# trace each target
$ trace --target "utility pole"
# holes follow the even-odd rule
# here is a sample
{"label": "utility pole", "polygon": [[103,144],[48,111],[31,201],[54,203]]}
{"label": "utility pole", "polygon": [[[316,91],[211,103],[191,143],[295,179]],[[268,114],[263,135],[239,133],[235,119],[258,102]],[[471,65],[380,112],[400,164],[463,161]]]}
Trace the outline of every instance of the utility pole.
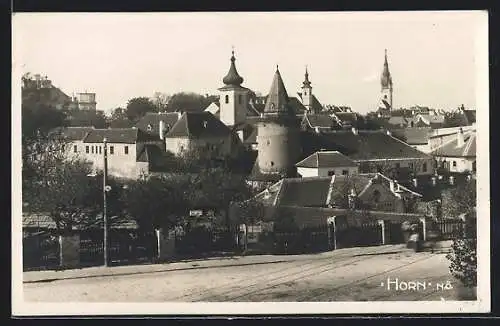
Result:
{"label": "utility pole", "polygon": [[108,171],[107,162],[107,140],[105,137],[103,140],[104,153],[103,186],[103,213],[104,235],[103,243],[104,263],[104,267],[108,267],[109,263],[108,256],[108,231],[107,208],[107,192],[109,191],[109,187],[107,185],[107,175]]}

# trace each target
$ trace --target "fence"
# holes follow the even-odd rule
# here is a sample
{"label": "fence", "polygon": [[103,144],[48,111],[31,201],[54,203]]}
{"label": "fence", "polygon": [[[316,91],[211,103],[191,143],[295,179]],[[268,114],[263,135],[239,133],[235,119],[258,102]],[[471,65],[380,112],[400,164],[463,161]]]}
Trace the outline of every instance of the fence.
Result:
{"label": "fence", "polygon": [[315,227],[308,227],[297,230],[281,231],[277,230],[273,233],[274,237],[274,247],[273,249],[275,253],[311,253],[325,251],[329,250],[329,235],[328,226],[325,224]]}
{"label": "fence", "polygon": [[191,256],[204,255],[215,252],[233,252],[238,250],[237,245],[238,229],[235,227],[208,227],[203,226],[199,227],[194,227],[181,234],[176,234],[175,241],[175,246],[176,254],[183,256],[186,255]]}
{"label": "fence", "polygon": [[465,222],[460,219],[440,219],[430,222],[428,228],[434,230],[438,231],[440,240],[450,240],[454,239],[458,237],[476,238],[476,221],[472,220]]}
{"label": "fence", "polygon": [[53,268],[59,266],[60,257],[59,254],[59,240],[57,236],[48,232],[39,232],[35,234],[29,234],[23,237],[23,270]]}
{"label": "fence", "polygon": [[336,249],[343,248],[358,246],[369,246],[378,245],[382,244],[382,226],[376,221],[370,221],[357,225],[340,227],[334,228],[335,247]]}

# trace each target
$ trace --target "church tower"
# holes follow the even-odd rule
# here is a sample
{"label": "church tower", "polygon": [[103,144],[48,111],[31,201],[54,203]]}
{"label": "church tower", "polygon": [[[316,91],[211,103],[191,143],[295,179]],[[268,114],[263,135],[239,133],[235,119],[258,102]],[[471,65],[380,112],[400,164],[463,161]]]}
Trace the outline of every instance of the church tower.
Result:
{"label": "church tower", "polygon": [[283,177],[295,175],[295,164],[300,155],[299,122],[292,109],[289,105],[289,98],[280,73],[277,66],[274,77],[263,112],[257,120],[257,142],[258,156],[257,161],[260,172],[264,174],[273,174]]}
{"label": "church tower", "polygon": [[313,107],[313,103],[312,88],[311,83],[309,80],[309,76],[308,71],[306,65],[305,75],[305,79],[302,86],[302,92],[301,96],[302,100],[302,103],[307,110],[308,112],[312,112]]}
{"label": "church tower", "polygon": [[381,78],[381,104],[380,108],[382,109],[389,110],[389,114],[393,108],[393,87],[392,78],[389,69],[387,57],[387,49],[385,49],[385,54],[383,70]]}
{"label": "church tower", "polygon": [[238,73],[236,69],[234,51],[232,51],[231,64],[228,73],[223,79],[224,86],[218,89],[220,97],[219,103],[220,107],[220,120],[228,126],[233,126],[237,124],[245,122],[247,109],[249,98],[249,89],[241,86],[244,80]]}

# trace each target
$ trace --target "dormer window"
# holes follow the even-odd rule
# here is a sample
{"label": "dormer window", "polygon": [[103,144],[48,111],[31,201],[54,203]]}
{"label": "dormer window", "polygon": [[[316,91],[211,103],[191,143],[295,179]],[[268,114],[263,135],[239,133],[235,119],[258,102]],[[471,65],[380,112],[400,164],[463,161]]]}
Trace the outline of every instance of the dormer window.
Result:
{"label": "dormer window", "polygon": [[147,129],[147,131],[150,131],[148,132],[152,131],[152,125],[150,124],[148,124]]}
{"label": "dormer window", "polygon": [[203,121],[203,128],[207,128],[207,121]]}

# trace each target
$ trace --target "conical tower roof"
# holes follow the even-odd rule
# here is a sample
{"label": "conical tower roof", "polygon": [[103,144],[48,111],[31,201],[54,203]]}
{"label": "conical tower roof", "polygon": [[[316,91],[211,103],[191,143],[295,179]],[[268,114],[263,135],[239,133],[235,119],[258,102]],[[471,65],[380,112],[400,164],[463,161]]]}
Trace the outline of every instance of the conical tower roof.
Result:
{"label": "conical tower roof", "polygon": [[288,95],[286,90],[281,76],[277,66],[269,93],[267,99],[264,109],[264,113],[289,113],[288,99]]}
{"label": "conical tower roof", "polygon": [[231,62],[230,68],[227,74],[223,79],[223,83],[228,86],[239,86],[243,83],[244,79],[239,75],[235,66],[235,60],[234,51],[232,51]]}
{"label": "conical tower roof", "polygon": [[387,48],[385,51],[384,65],[382,74],[381,79],[381,84],[382,88],[388,88],[392,86],[392,78],[390,73],[389,70],[387,58]]}

